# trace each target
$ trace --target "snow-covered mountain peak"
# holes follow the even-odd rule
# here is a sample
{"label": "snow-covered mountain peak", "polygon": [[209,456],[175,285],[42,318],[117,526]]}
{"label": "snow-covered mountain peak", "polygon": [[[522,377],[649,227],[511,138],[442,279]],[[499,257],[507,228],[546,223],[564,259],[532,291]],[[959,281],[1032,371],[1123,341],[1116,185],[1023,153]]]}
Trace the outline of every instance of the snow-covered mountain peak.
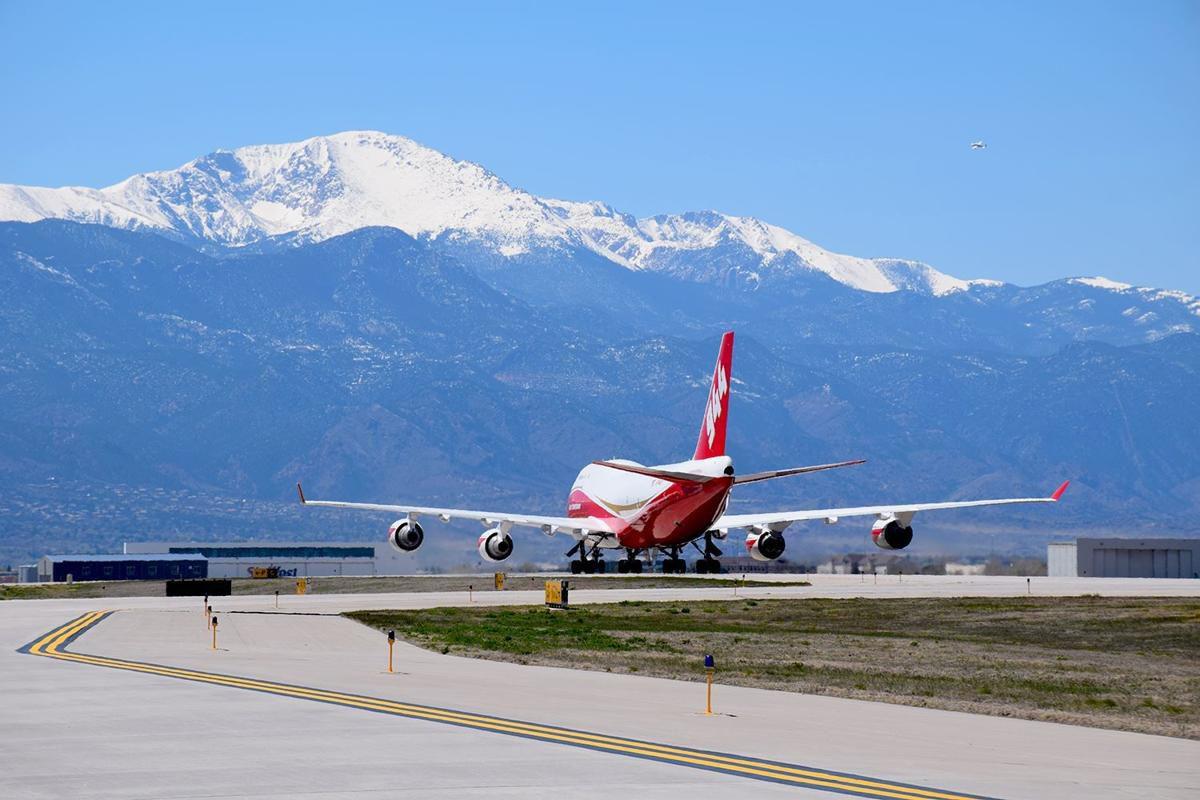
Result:
{"label": "snow-covered mountain peak", "polygon": [[501,244],[517,239],[561,237],[563,231],[536,197],[515,189],[477,164],[459,161],[406,138],[372,131],[351,131],[282,145],[259,145],[216,151],[173,170],[141,174],[101,190],[72,188],[52,189],[0,186],[0,218],[22,220],[57,217],[129,228],[148,227],[224,245],[241,246],[272,236],[289,235],[300,241],[317,241],[368,226],[393,226],[413,235],[437,236],[451,229],[487,233]]}
{"label": "snow-covered mountain peak", "polygon": [[655,216],[639,220],[604,203],[544,199],[513,187],[478,164],[456,159],[404,137],[373,131],[349,131],[293,143],[259,145],[216,151],[174,169],[137,175],[105,189],[70,187],[57,189],[0,185],[0,220],[30,221],[57,218],[134,229],[152,229],[181,238],[239,247],[277,236],[299,243],[322,240],[369,226],[395,227],[417,237],[468,239],[509,257],[540,248],[585,248],[631,269],[667,271],[700,279],[727,280],[731,269],[749,286],[807,272],[821,273],[845,285],[870,292],[914,291],[940,295],[969,289],[971,284],[917,262],[894,259],[867,259],[833,253],[783,228],[756,219],[705,211]]}

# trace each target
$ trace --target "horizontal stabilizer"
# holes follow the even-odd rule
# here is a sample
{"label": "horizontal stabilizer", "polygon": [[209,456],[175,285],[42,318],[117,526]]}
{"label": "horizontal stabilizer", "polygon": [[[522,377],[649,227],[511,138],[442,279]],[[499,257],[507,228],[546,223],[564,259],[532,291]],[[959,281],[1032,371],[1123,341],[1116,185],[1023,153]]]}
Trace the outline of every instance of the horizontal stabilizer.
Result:
{"label": "horizontal stabilizer", "polygon": [[593,464],[623,471],[667,480],[697,483],[704,483],[712,479],[712,476],[658,469],[645,466],[606,461],[592,461]]}
{"label": "horizontal stabilizer", "polygon": [[826,470],[862,464],[866,460],[853,460],[843,462],[768,471],[739,476],[735,477],[734,484],[742,484]]}

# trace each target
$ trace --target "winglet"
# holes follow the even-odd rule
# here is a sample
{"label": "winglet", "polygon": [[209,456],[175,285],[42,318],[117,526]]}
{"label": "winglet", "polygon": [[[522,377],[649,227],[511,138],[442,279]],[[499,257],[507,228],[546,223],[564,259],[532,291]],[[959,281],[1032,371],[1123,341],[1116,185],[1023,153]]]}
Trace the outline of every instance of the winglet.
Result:
{"label": "winglet", "polygon": [[1070,484],[1069,480],[1062,483],[1053,493],[1050,498],[1052,501],[1058,502]]}
{"label": "winglet", "polygon": [[307,502],[300,482],[297,482],[297,489],[299,497],[300,504],[304,505]]}

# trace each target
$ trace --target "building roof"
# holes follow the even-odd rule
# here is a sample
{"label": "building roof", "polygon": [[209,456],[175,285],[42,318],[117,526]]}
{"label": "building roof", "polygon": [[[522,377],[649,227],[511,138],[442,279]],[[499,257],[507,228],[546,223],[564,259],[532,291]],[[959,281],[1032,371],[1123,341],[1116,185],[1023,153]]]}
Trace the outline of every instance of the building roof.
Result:
{"label": "building roof", "polygon": [[53,562],[71,561],[86,562],[142,562],[179,561],[184,562],[207,561],[204,556],[193,554],[165,554],[152,553],[148,554],[104,554],[48,555],[44,557]]}

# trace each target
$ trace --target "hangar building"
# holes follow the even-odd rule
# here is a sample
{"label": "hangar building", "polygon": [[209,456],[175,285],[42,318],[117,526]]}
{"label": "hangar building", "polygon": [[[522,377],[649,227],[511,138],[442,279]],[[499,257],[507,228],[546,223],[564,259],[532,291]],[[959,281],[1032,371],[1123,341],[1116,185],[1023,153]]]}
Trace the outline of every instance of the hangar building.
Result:
{"label": "hangar building", "polygon": [[232,542],[214,542],[161,541],[157,542],[125,542],[124,553],[131,554],[199,555],[207,560],[209,578],[244,578],[263,574],[262,570],[270,570],[271,574],[280,577],[365,576],[402,574],[412,570],[412,562],[384,542],[288,542],[284,541]]}
{"label": "hangar building", "polygon": [[1121,539],[1078,538],[1075,542],[1049,544],[1047,553],[1048,575],[1052,577],[1142,577],[1165,578],[1200,578],[1200,538]]}

